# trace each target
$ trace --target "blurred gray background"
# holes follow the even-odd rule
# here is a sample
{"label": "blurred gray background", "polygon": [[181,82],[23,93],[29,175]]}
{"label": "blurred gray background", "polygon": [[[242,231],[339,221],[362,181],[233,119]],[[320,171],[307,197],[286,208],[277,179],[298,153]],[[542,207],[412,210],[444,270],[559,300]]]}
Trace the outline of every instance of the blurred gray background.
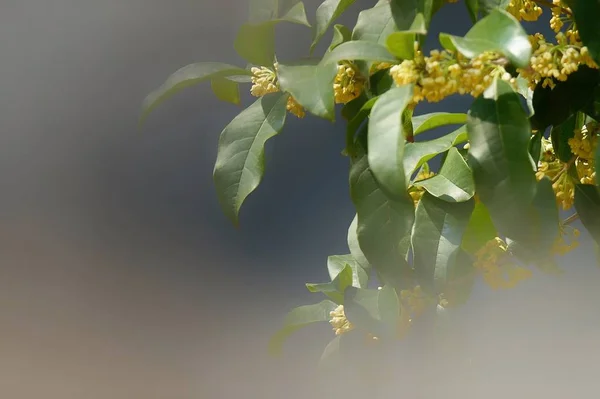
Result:
{"label": "blurred gray background", "polygon": [[[0,333],[0,398],[96,399],[283,398],[320,397],[311,377],[323,347],[333,335],[327,325],[312,328],[291,340],[282,359],[266,357],[266,342],[291,307],[321,300],[305,291],[305,281],[326,281],[326,256],[347,253],[345,235],[354,213],[348,194],[348,161],[339,154],[344,144],[344,127],[310,117],[300,121],[290,116],[284,131],[268,148],[266,177],[242,209],[241,228],[235,229],[220,212],[211,180],[219,132],[242,108],[216,101],[207,83],[185,91],[155,111],[141,132],[136,127],[142,98],[179,67],[198,61],[221,61],[245,65],[232,48],[237,28],[248,15],[245,0],[125,0],[0,0]],[[443,396],[471,393],[478,398],[543,394],[547,397],[590,397],[598,391],[598,271],[590,250],[565,258],[569,271],[563,278],[542,276],[509,293],[495,293],[479,286],[472,301],[456,315],[466,357],[476,364],[469,378],[448,375],[456,388]],[[280,27],[279,59],[307,56],[311,32],[300,26]],[[456,4],[436,19],[437,29],[464,35],[469,26],[464,4]],[[391,379],[384,397],[398,397],[411,384],[398,374]],[[422,110],[464,111],[470,100],[457,98]],[[376,1],[358,1],[342,22],[352,25],[358,11]],[[410,369],[411,359],[395,359],[394,374]],[[311,23],[318,2],[306,1]],[[332,385],[344,385],[349,381],[333,380]]]}

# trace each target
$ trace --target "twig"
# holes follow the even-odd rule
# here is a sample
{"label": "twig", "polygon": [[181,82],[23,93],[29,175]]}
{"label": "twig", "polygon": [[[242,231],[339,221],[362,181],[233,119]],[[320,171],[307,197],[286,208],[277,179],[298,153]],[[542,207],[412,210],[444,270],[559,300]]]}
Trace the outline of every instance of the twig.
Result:
{"label": "twig", "polygon": [[568,225],[573,222],[579,219],[579,215],[578,213],[574,213],[565,219],[562,223],[562,225]]}

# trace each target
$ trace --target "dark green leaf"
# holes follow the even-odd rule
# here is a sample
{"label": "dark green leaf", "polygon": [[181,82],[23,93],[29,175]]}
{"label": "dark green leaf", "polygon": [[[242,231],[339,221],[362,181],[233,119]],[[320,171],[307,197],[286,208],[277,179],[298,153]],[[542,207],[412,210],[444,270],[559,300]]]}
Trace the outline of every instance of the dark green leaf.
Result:
{"label": "dark green leaf", "polygon": [[364,268],[359,261],[353,255],[349,254],[347,255],[335,255],[328,257],[327,264],[329,274],[331,279],[335,279],[342,270],[348,265],[351,269],[352,275],[351,285],[358,287],[365,287],[368,283],[369,277],[366,271],[369,267]]}
{"label": "dark green leaf", "polygon": [[352,41],[344,43],[338,46],[330,52],[326,53],[321,62],[320,65],[336,64],[341,61],[346,60],[361,60],[387,62],[397,62],[396,58],[383,46],[365,41],[360,41],[353,39]]}
{"label": "dark green leaf", "polygon": [[437,155],[447,151],[452,147],[467,141],[467,133],[466,126],[462,126],[462,127],[448,134],[436,139],[427,141],[411,143],[406,143],[404,154],[403,164],[407,179],[425,162],[433,158]]}
{"label": "dark green leaf", "polygon": [[552,182],[548,177],[544,177],[537,184],[536,194],[533,200],[533,205],[534,211],[533,216],[535,235],[528,242],[530,248],[535,248],[536,253],[540,254],[539,259],[550,253],[551,248],[559,234],[559,213],[554,192],[552,188]]}
{"label": "dark green leaf", "polygon": [[600,65],[600,30],[598,27],[598,22],[600,19],[600,2],[597,0],[571,0],[570,4],[581,39],[583,43],[589,50],[596,63]]}
{"label": "dark green leaf", "polygon": [[[311,45],[311,52],[313,51],[316,45],[325,33],[332,22],[336,20],[355,0],[326,0],[317,8],[316,15],[316,22],[314,32],[313,41]],[[341,27],[348,31],[348,37],[351,37],[351,32],[346,28],[341,25],[335,25]],[[345,38],[345,34],[340,36]]]}
{"label": "dark green leaf", "polygon": [[390,284],[398,289],[407,283],[412,273],[405,259],[406,255],[400,244],[410,235],[414,219],[414,207],[412,199],[406,194],[401,200],[394,200],[386,196],[373,177],[369,168],[367,156],[363,155],[352,165],[350,173],[350,188],[352,200],[356,208],[358,220],[357,234],[360,247],[370,264],[374,267],[384,284]]}
{"label": "dark green leaf", "polygon": [[211,81],[211,87],[214,93],[218,99],[238,105],[240,104],[240,98],[239,87],[238,83],[233,81],[226,78],[212,78]]}
{"label": "dark green leaf", "polygon": [[443,34],[440,35],[440,41],[448,47],[448,42],[452,42],[452,47],[468,58],[473,58],[484,52],[491,51],[499,52],[507,57],[514,66],[525,68],[528,64],[532,53],[532,48],[526,32],[521,25],[513,16],[506,12],[501,10],[493,10],[490,14],[483,18],[475,24],[463,38],[455,36]]}
{"label": "dark green leaf", "polygon": [[386,69],[378,71],[369,77],[370,83],[369,85],[372,96],[379,96],[396,86],[395,82],[389,72],[390,71]]}
{"label": "dark green leaf", "polygon": [[594,93],[590,102],[582,109],[586,115],[597,121],[600,121],[600,86],[598,86],[594,89]]}
{"label": "dark green leaf", "polygon": [[475,23],[478,19],[479,14],[480,0],[465,0],[465,4],[470,17],[472,22]]}
{"label": "dark green leaf", "polygon": [[534,92],[529,86],[528,80],[518,76],[516,80],[517,84],[517,92],[526,100],[530,118],[535,114],[535,110],[533,104],[533,96]]}
{"label": "dark green leaf", "polygon": [[380,97],[373,107],[369,121],[368,148],[368,160],[373,175],[381,187],[394,198],[403,198],[406,194],[407,184],[403,164],[405,137],[402,121],[402,112],[412,99],[413,89],[411,84],[391,89]]}
{"label": "dark green leaf", "polygon": [[346,289],[344,301],[344,311],[347,318],[356,328],[368,333],[372,333],[379,337],[392,337],[396,331],[400,316],[400,308],[398,298],[394,289],[388,286],[384,286],[382,290],[374,289],[366,289],[351,287]]}
{"label": "dark green leaf", "polygon": [[439,294],[444,286],[451,278],[449,271],[453,268],[460,250],[463,235],[468,224],[474,205],[472,200],[459,203],[448,203],[425,192],[417,207],[414,226],[412,234],[413,263],[417,277],[424,288],[429,292]]}
{"label": "dark green leaf", "polygon": [[475,192],[475,186],[471,170],[456,148],[452,147],[438,174],[431,178],[414,183],[415,186],[424,188],[431,195],[447,202],[464,202],[470,200],[473,196]]}
{"label": "dark green leaf", "polygon": [[557,157],[564,162],[568,162],[573,156],[571,149],[568,143],[569,139],[574,137],[576,129],[580,128],[582,125],[582,118],[578,117],[578,114],[573,114],[561,124],[552,128],[551,135],[552,146]]}
{"label": "dark green leaf", "polygon": [[333,37],[328,51],[332,51],[336,47],[341,44],[350,40],[351,38],[351,32],[346,26],[339,24],[335,24],[333,30]]}
{"label": "dark green leaf", "polygon": [[482,97],[477,98],[470,109],[467,127],[470,144],[468,159],[473,173],[478,195],[489,211],[495,225],[501,233],[518,241],[529,236],[529,207],[536,191],[536,183],[532,163],[527,149],[531,133],[527,116],[522,107],[518,96],[506,82],[497,79]]}
{"label": "dark green leaf", "polygon": [[219,200],[225,214],[237,225],[240,207],[245,199],[259,184],[264,173],[264,146],[267,140],[279,133],[283,127],[286,115],[287,94],[281,93],[273,93],[262,97],[233,119],[222,132],[219,141],[218,152],[213,175]]}
{"label": "dark green leaf", "polygon": [[574,204],[580,219],[583,225],[598,244],[600,244],[600,195],[599,195],[597,186],[591,185],[577,184],[575,188],[575,193]]}
{"label": "dark green leaf", "polygon": [[358,241],[357,230],[358,224],[358,220],[357,215],[355,215],[349,228],[347,238],[348,246],[352,256],[365,271],[369,271],[371,267],[367,259],[361,249]]}
{"label": "dark green leaf", "polygon": [[330,312],[334,310],[337,306],[335,303],[329,300],[325,300],[317,304],[301,306],[296,308],[289,312],[284,321],[284,327],[273,336],[269,343],[269,352],[273,355],[278,355],[281,353],[283,344],[288,337],[293,333],[298,330],[309,325],[319,322],[330,321]]}
{"label": "dark green leaf", "polygon": [[544,88],[540,83],[534,91],[532,102],[535,112],[531,119],[532,127],[538,130],[545,130],[549,125],[556,126],[564,122],[567,118],[588,105],[593,101],[596,88],[600,82],[600,74],[598,70],[584,66],[580,66],[578,70],[568,76],[567,80],[563,82],[559,81],[553,89],[549,87]]}
{"label": "dark green leaf", "polygon": [[353,271],[350,265],[346,264],[342,269],[337,271],[337,273],[330,283],[306,283],[306,286],[309,291],[314,293],[319,292],[323,293],[333,301],[339,304],[344,304],[344,292],[347,287],[352,286],[353,280]]}
{"label": "dark green leaf", "polygon": [[488,210],[483,203],[478,201],[476,203],[470,219],[463,236],[461,247],[469,254],[473,255],[489,241],[493,239],[497,236],[497,232],[495,228]]}
{"label": "dark green leaf", "polygon": [[541,131],[538,131],[537,133],[531,136],[528,149],[529,153],[532,158],[533,163],[537,166],[542,152],[542,139],[543,135]]}
{"label": "dark green leaf", "polygon": [[204,63],[198,63],[189,65],[180,69],[174,73],[157,89],[148,95],[143,102],[142,113],[140,120],[140,125],[151,111],[164,101],[184,89],[197,84],[203,81],[215,78],[237,75],[250,75],[252,74],[248,71],[232,65],[220,63],[208,62]]}
{"label": "dark green leaf", "polygon": [[415,136],[426,131],[442,126],[460,124],[465,124],[467,120],[467,114],[463,113],[434,112],[432,113],[416,116],[412,119],[414,134]]}
{"label": "dark green leaf", "polygon": [[[360,12],[352,34],[352,40],[359,40],[372,42],[385,45],[388,36],[392,33],[404,29],[399,29],[396,24],[392,15],[392,11],[389,2],[379,2],[372,8]],[[409,25],[403,28],[408,29]]]}

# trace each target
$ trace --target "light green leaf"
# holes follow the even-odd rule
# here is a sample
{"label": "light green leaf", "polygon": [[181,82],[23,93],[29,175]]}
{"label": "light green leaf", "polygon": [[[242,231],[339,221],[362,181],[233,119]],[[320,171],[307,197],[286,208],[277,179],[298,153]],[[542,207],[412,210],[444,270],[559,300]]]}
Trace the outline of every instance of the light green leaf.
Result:
{"label": "light green leaf", "polygon": [[529,86],[528,80],[520,76],[516,78],[517,86],[517,92],[526,99],[527,105],[529,112],[529,116],[531,117],[535,114],[535,110],[533,104],[533,90]]}
{"label": "light green leaf", "polygon": [[219,141],[217,157],[213,174],[219,200],[225,214],[237,225],[239,210],[244,200],[259,184],[264,173],[264,146],[267,140],[279,133],[283,127],[286,115],[287,94],[278,92],[266,95],[258,100],[232,120],[222,132]]}
{"label": "light green leaf", "polygon": [[414,45],[417,35],[426,35],[427,33],[423,14],[417,14],[413,22],[413,26],[408,30],[398,32],[394,32],[387,36],[386,43],[385,43],[388,50],[399,59],[408,60],[412,60],[414,57]]}
{"label": "light green leaf", "polygon": [[466,126],[463,126],[458,129],[448,134],[436,139],[427,141],[411,143],[406,143],[404,153],[403,165],[407,181],[413,173],[423,164],[437,155],[447,151],[452,147],[467,141],[467,133]]}
{"label": "light green leaf", "polygon": [[364,103],[362,106],[352,119],[348,122],[346,130],[346,148],[350,156],[354,156],[354,141],[356,133],[360,127],[368,117],[372,109],[379,97],[373,97]]}
{"label": "light green leaf", "polygon": [[211,87],[213,91],[217,98],[223,101],[232,103],[239,106],[241,100],[240,99],[239,87],[238,83],[233,81],[226,78],[212,78],[211,81]]}
{"label": "light green leaf", "polygon": [[452,147],[449,151],[448,155],[438,174],[431,178],[414,183],[415,186],[423,188],[433,196],[447,202],[465,202],[472,198],[475,192],[475,185],[471,170],[462,156],[456,148]]}
{"label": "light green leaf", "polygon": [[346,60],[362,60],[369,61],[392,62],[397,62],[396,58],[382,45],[371,43],[367,41],[354,40],[344,43],[338,46],[330,52],[325,54],[320,64],[323,65],[336,64],[341,61]]}
{"label": "light green leaf", "polygon": [[588,49],[597,64],[600,64],[600,29],[598,29],[598,22],[600,18],[600,2],[597,0],[570,0],[570,4],[581,39],[583,43]]}
{"label": "light green leaf", "polygon": [[358,219],[356,214],[348,230],[347,240],[349,249],[353,257],[358,263],[365,271],[369,271],[371,267],[367,259],[361,249],[358,240],[357,231],[358,223]]}
{"label": "light green leaf", "polygon": [[409,285],[412,272],[405,259],[406,254],[401,244],[410,234],[414,219],[414,203],[407,193],[403,198],[396,200],[387,197],[378,185],[369,168],[367,155],[363,155],[354,162],[350,171],[350,188],[352,200],[356,208],[358,221],[357,234],[362,251],[371,265],[377,272],[383,284],[389,284],[396,288],[400,288]]}
{"label": "light green leaf", "polygon": [[328,49],[330,52],[336,47],[345,42],[349,41],[351,38],[351,32],[346,26],[339,24],[335,24],[333,30],[333,36],[332,41]]}
{"label": "light green leaf", "polygon": [[403,157],[405,141],[405,134],[402,121],[402,113],[412,98],[413,88],[412,84],[394,88],[383,94],[373,107],[369,121],[368,148],[368,158],[371,171],[381,188],[394,198],[401,198],[406,195],[407,184],[403,167]]}
{"label": "light green leaf", "polygon": [[[358,40],[367,41],[380,44],[385,45],[388,36],[392,33],[401,30],[397,27],[393,17],[391,7],[389,2],[380,2],[370,9],[364,10],[359,13],[357,21],[352,34],[352,40]],[[408,29],[410,25],[408,25],[403,28]]]}
{"label": "light green leaf", "polygon": [[447,47],[451,43],[450,49],[455,49],[468,58],[473,58],[484,52],[493,51],[501,53],[507,57],[514,66],[523,68],[528,65],[532,52],[532,48],[526,32],[516,18],[505,11],[499,10],[493,10],[490,14],[483,18],[475,24],[463,38],[445,34],[440,34],[440,42]]}
{"label": "light green leaf", "polygon": [[400,317],[400,304],[398,298],[394,289],[388,286],[384,286],[381,290],[350,287],[346,289],[344,301],[344,311],[347,318],[357,329],[372,333],[376,336],[385,338],[393,336],[397,328]]}
{"label": "light green leaf", "polygon": [[351,268],[351,285],[358,287],[364,287],[368,284],[369,276],[358,260],[353,255],[349,254],[347,255],[335,255],[328,257],[327,264],[329,274],[331,279],[335,279],[347,265]]}
{"label": "light green leaf", "polygon": [[325,322],[330,320],[330,312],[336,308],[337,304],[329,300],[325,300],[319,303],[311,305],[306,305],[298,307],[289,312],[285,319],[283,328],[276,333],[271,339],[269,343],[269,351],[271,355],[278,355],[281,353],[283,344],[288,337],[296,331],[309,325],[319,322]]}
{"label": "light green leaf", "polygon": [[319,292],[323,293],[333,301],[339,304],[344,304],[344,292],[347,287],[352,286],[353,281],[353,270],[347,263],[341,270],[340,269],[330,283],[306,283],[306,286],[309,291],[314,293]]}
{"label": "light green leaf", "polygon": [[470,109],[467,127],[470,144],[468,155],[468,162],[473,172],[477,193],[489,211],[495,225],[501,233],[517,241],[530,237],[529,208],[536,192],[536,182],[528,150],[528,145],[531,134],[528,118],[522,107],[518,96],[506,82],[497,79],[482,97],[477,98]]}
{"label": "light green leaf", "polygon": [[459,203],[448,203],[425,192],[417,207],[412,236],[413,263],[417,277],[425,289],[432,293],[437,294],[441,293],[443,288],[451,279],[452,275],[451,271],[454,267],[459,253],[463,235],[467,226],[475,203],[471,200]]}
{"label": "light green leaf", "polygon": [[250,75],[252,74],[248,71],[232,65],[212,62],[198,63],[189,65],[180,69],[174,73],[157,89],[148,95],[143,102],[142,113],[140,120],[141,125],[151,111],[167,99],[184,89],[192,86],[206,80],[237,75]]}
{"label": "light green leaf", "polygon": [[575,193],[574,204],[580,219],[583,225],[595,241],[596,243],[600,245],[600,196],[597,187],[593,185],[577,184],[575,187]]}
{"label": "light green leaf", "polygon": [[312,52],[318,42],[326,32],[331,23],[337,19],[355,0],[326,0],[317,8],[316,15],[316,24],[315,24],[313,40],[310,50]]}
{"label": "light green leaf", "polygon": [[473,255],[489,241],[493,239],[498,235],[486,206],[481,202],[477,201],[475,205],[468,224],[464,233],[461,246],[468,254]]}
{"label": "light green leaf", "polygon": [[467,114],[463,113],[456,113],[437,112],[416,116],[414,116],[412,120],[414,133],[415,136],[429,130],[448,125],[465,124],[467,120]]}

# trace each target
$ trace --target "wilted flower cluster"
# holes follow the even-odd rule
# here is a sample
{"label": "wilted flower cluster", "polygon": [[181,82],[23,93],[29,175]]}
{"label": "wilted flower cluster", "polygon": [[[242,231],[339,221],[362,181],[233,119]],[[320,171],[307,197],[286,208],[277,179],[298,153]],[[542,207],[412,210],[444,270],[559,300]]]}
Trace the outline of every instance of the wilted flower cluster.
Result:
{"label": "wilted flower cluster", "polygon": [[[250,91],[253,96],[260,97],[270,93],[278,92],[280,90],[278,85],[277,78],[275,71],[263,66],[259,67],[252,67],[251,71],[253,75],[251,78],[253,85]],[[289,112],[300,118],[305,117],[305,112],[302,106],[290,95],[288,98],[286,108]]]}
{"label": "wilted flower cluster", "polygon": [[337,65],[337,73],[334,82],[334,94],[336,103],[346,104],[356,98],[360,95],[364,86],[364,79],[359,74],[353,63],[347,61],[343,61]]}
{"label": "wilted flower cluster", "polygon": [[517,20],[535,21],[541,16],[542,12],[542,8],[537,5],[534,0],[511,0],[508,5],[506,11],[513,15]]}
{"label": "wilted flower cluster", "polygon": [[415,58],[411,60],[406,60],[390,69],[390,73],[397,85],[414,84],[413,104],[425,100],[432,102],[438,102],[453,94],[469,94],[475,97],[479,96],[493,81],[497,77],[510,82],[516,82],[498,61],[502,58],[499,53],[485,52],[470,60],[457,53],[446,50],[432,50],[429,56],[425,58],[415,43]]}
{"label": "wilted flower cluster", "polygon": [[528,80],[530,88],[534,89],[541,81],[543,87],[555,88],[555,80],[562,81],[566,81],[569,75],[577,71],[581,65],[585,65],[591,68],[599,68],[590,55],[588,49],[572,42],[579,35],[569,30],[570,34],[569,38],[562,32],[556,34],[557,44],[548,43],[542,34],[538,33],[530,36],[533,52],[528,68],[518,69],[518,71],[522,77]]}
{"label": "wilted flower cluster", "polygon": [[509,261],[508,245],[500,238],[496,237],[485,244],[475,255],[474,267],[481,271],[485,282],[493,289],[506,289],[515,287],[518,283],[531,277],[532,275],[531,271],[514,264]]}
{"label": "wilted flower cluster", "polygon": [[353,329],[354,327],[348,320],[345,315],[344,310],[344,306],[340,304],[337,308],[330,312],[330,316],[331,318],[330,323],[336,335],[340,335],[345,333]]}

